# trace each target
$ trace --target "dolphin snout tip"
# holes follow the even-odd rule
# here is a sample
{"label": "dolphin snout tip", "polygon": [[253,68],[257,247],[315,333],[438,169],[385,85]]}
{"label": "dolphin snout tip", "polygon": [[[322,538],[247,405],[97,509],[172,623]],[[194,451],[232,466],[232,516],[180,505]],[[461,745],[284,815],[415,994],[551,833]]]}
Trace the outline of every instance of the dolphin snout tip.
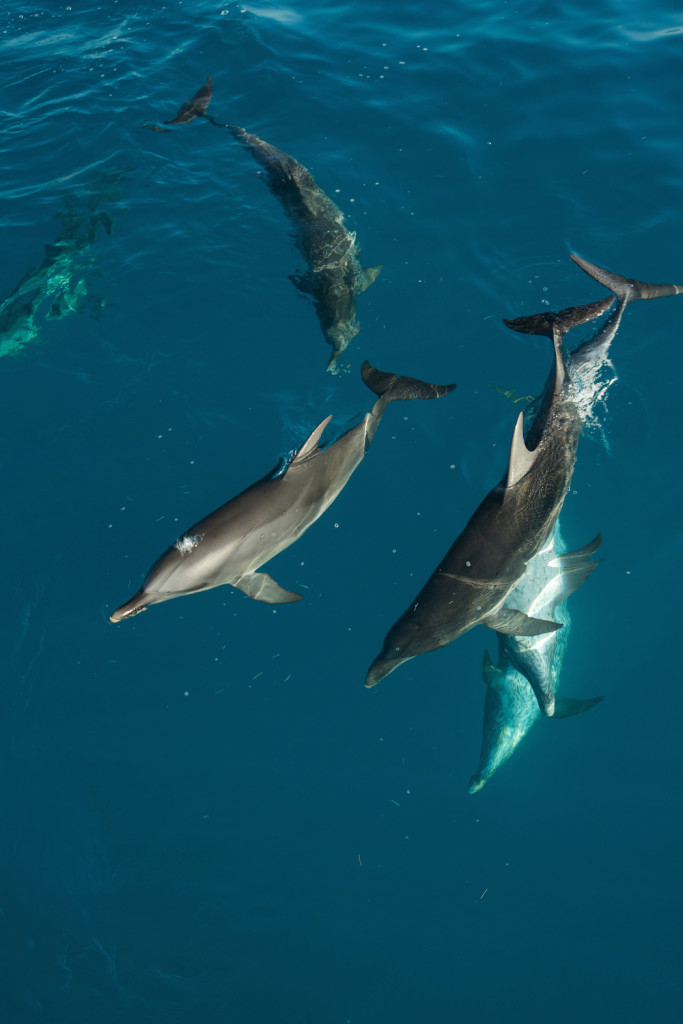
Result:
{"label": "dolphin snout tip", "polygon": [[116,624],[125,619],[135,616],[146,609],[147,605],[142,603],[140,599],[140,593],[110,614],[109,619],[112,624]]}
{"label": "dolphin snout tip", "polygon": [[397,666],[398,662],[391,662],[379,655],[373,662],[368,671],[365,682],[365,687],[369,689],[373,687],[386,676],[392,672]]}

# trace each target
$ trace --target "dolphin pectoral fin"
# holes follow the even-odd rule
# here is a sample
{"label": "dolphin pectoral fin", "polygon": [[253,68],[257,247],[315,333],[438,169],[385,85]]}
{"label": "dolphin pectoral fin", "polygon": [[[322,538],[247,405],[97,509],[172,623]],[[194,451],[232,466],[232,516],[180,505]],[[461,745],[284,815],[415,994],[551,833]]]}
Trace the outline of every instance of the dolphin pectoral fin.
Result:
{"label": "dolphin pectoral fin", "polygon": [[287,472],[299,465],[318,450],[318,443],[326,427],[332,419],[332,415],[329,415],[316,427],[298,451],[288,466]]}
{"label": "dolphin pectoral fin", "polygon": [[650,284],[634,279],[629,279],[600,267],[572,253],[570,257],[575,264],[581,268],[584,272],[613,293],[619,298],[628,302],[640,299],[650,299],[675,295],[683,292],[683,286],[668,284]]}
{"label": "dolphin pectoral fin", "polygon": [[295,274],[289,275],[289,279],[299,291],[305,295],[315,296],[319,280],[317,276],[312,270],[302,274]]}
{"label": "dolphin pectoral fin", "polygon": [[268,573],[251,573],[231,582],[233,586],[255,600],[273,604],[297,602],[302,599],[302,595],[283,589]]}
{"label": "dolphin pectoral fin", "polygon": [[523,430],[524,413],[520,412],[514,429],[510,452],[506,490],[514,486],[527,474],[534,464],[536,457],[536,451],[529,451],[526,446]]}
{"label": "dolphin pectoral fin", "polygon": [[598,534],[590,543],[578,550],[559,555],[549,561],[549,568],[561,568],[561,579],[560,588],[552,606],[553,610],[579,588],[592,573],[599,563],[589,559],[596,552],[603,542],[602,534]]}
{"label": "dolphin pectoral fin", "polygon": [[604,700],[603,696],[587,699],[570,699],[572,698],[557,699],[555,705],[555,711],[553,717],[558,718],[562,718],[573,717],[584,713],[588,711]]}
{"label": "dolphin pectoral fin", "polygon": [[497,632],[508,635],[531,636],[541,635],[545,633],[553,632],[561,628],[561,623],[531,617],[518,610],[503,607],[485,617],[481,622]]}
{"label": "dolphin pectoral fin", "polygon": [[571,552],[567,552],[556,556],[548,563],[550,567],[568,569],[575,565],[582,564],[599,549],[603,542],[602,534],[598,533],[595,538],[582,548]]}
{"label": "dolphin pectoral fin", "polygon": [[508,327],[516,332],[553,338],[554,330],[558,327],[563,335],[573,327],[586,323],[604,313],[614,303],[614,298],[609,296],[601,300],[579,306],[568,307],[556,313],[550,311],[534,315],[520,317],[510,320],[503,318],[503,323]]}
{"label": "dolphin pectoral fin", "polygon": [[359,274],[355,284],[354,293],[358,295],[366,291],[377,278],[383,268],[383,264],[368,268],[363,268]]}

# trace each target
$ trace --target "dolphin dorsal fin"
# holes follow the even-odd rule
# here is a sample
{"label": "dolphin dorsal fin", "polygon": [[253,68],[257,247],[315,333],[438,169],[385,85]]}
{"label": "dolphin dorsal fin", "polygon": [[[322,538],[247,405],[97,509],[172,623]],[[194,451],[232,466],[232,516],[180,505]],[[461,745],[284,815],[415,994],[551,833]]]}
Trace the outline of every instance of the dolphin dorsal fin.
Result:
{"label": "dolphin dorsal fin", "polygon": [[515,425],[511,446],[509,461],[506,489],[513,487],[527,474],[534,464],[537,450],[531,451],[526,447],[523,430],[524,413],[520,412]]}
{"label": "dolphin dorsal fin", "polygon": [[329,415],[316,427],[306,440],[290,463],[288,469],[290,469],[302,463],[317,450],[319,441],[326,427],[332,419],[332,415]]}

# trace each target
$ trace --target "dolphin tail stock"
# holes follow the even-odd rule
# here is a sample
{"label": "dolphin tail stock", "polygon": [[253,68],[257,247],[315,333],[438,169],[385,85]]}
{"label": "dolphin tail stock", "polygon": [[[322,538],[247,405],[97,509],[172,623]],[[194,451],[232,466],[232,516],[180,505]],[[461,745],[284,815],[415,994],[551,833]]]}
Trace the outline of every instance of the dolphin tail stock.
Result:
{"label": "dolphin tail stock", "polygon": [[361,368],[361,373],[364,383],[381,399],[385,405],[392,401],[417,399],[428,400],[442,397],[455,390],[456,384],[438,385],[428,383],[418,379],[406,376],[398,376],[393,373],[381,371],[371,366],[366,359]]}
{"label": "dolphin tail stock", "polygon": [[683,286],[671,284],[649,284],[636,279],[626,278],[589,262],[576,254],[571,253],[569,258],[587,274],[610,291],[624,304],[640,299],[646,300],[655,298],[672,296],[683,292]]}

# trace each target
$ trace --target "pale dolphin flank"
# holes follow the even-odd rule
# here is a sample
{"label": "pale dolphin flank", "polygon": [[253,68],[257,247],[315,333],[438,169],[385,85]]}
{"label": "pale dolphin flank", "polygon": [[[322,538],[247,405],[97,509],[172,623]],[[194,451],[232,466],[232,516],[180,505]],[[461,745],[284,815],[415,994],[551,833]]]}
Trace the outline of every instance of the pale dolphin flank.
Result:
{"label": "pale dolphin flank", "polygon": [[562,626],[561,630],[532,637],[520,637],[498,634],[498,652],[495,664],[486,650],[484,654],[483,674],[486,690],[482,743],[478,770],[469,783],[469,794],[476,793],[509,758],[541,714],[536,692],[553,693],[555,719],[582,714],[601,701],[601,696],[586,700],[556,698],[571,622],[566,600],[591,574],[597,563],[590,559],[602,542],[600,535],[579,551],[564,554],[558,522],[555,529],[542,549],[529,563],[527,571],[507,602],[530,616],[557,619]]}
{"label": "pale dolphin flank", "polygon": [[321,449],[318,443],[332,416],[326,417],[315,429],[280,474],[266,476],[185,532],[152,566],[140,590],[109,617],[115,623],[138,613],[151,605],[228,583],[255,599],[270,603],[283,603],[301,600],[301,595],[283,589],[266,573],[256,570],[299,538],[323,513],[338,495],[362,460],[389,401],[439,398],[453,390],[456,385],[436,385],[376,370],[366,360],[361,371],[364,382],[378,397],[372,408],[360,422],[327,448]]}
{"label": "pale dolphin flank", "polygon": [[[523,429],[524,412],[519,414],[513,435],[507,473],[481,504],[414,601],[386,635],[383,648],[369,669],[365,685],[371,687],[410,658],[446,645],[479,623],[503,633],[534,636],[560,628],[556,622],[532,617],[507,605],[507,599],[526,571],[528,562],[541,550],[557,520],[572,474],[581,425],[563,355],[563,335],[574,325],[584,323],[603,313],[614,299],[610,299],[547,315],[542,326],[553,334],[554,358],[539,408],[525,441]],[[552,705],[541,709],[552,715]]]}
{"label": "pale dolphin flank", "polygon": [[327,368],[335,374],[337,359],[360,330],[356,314],[356,296],[364,292],[376,279],[382,269],[382,265],[366,268],[361,265],[361,248],[356,243],[356,234],[344,227],[344,215],[334,202],[319,188],[310,172],[294,158],[241,127],[220,122],[206,113],[212,93],[210,76],[205,86],[189,101],[181,107],[175,119],[164,124],[185,123],[197,117],[204,117],[216,126],[228,129],[264,169],[267,187],[280,202],[293,225],[295,242],[309,268],[308,273],[290,276],[294,285],[312,300],[326,341],[333,347]]}
{"label": "pale dolphin flank", "polygon": [[197,117],[202,117],[206,116],[206,110],[211,99],[212,95],[211,77],[209,75],[205,85],[200,88],[191,99],[183,104],[178,111],[174,119],[162,122],[165,124],[172,125],[190,122]]}

